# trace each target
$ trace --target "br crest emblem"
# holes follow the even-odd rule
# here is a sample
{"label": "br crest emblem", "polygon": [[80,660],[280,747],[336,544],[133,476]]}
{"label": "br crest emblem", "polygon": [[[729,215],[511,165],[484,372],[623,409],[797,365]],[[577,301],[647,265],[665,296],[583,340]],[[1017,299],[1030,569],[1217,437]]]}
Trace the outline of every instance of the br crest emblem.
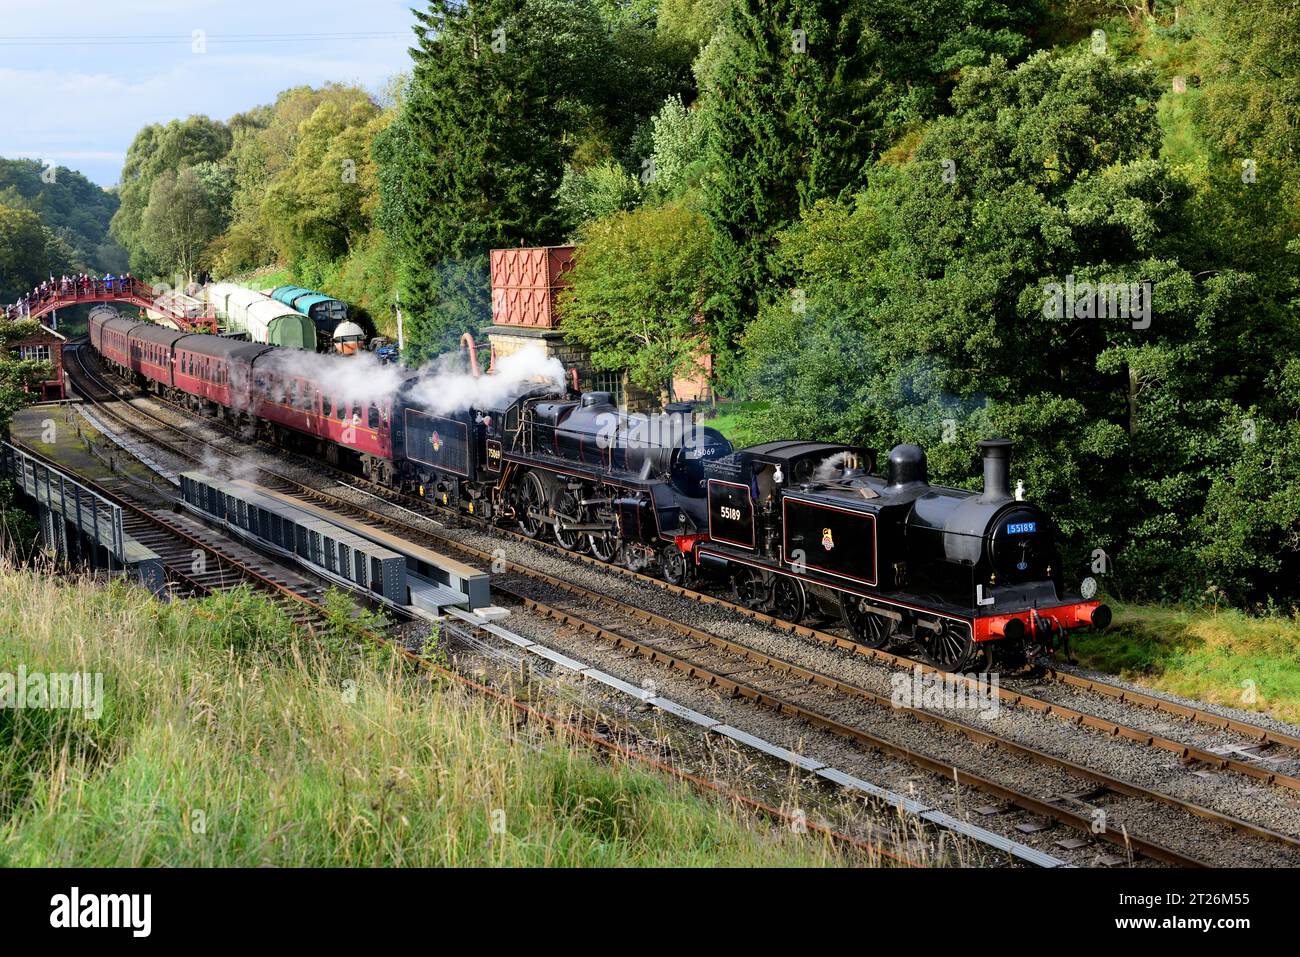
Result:
{"label": "br crest emblem", "polygon": [[430,441],[434,452],[438,452],[441,448],[442,442],[439,434],[435,431],[432,435]]}
{"label": "br crest emblem", "polygon": [[831,551],[834,547],[832,529],[828,527],[823,529],[821,541],[822,547],[827,551]]}

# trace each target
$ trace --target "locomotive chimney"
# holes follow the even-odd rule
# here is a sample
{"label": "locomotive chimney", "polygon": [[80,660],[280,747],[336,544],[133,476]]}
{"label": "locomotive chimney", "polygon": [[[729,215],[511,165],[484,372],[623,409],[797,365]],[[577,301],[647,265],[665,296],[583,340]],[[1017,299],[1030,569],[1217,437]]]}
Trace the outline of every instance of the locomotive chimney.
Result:
{"label": "locomotive chimney", "polygon": [[984,490],[979,500],[983,502],[998,502],[1011,500],[1009,473],[1010,456],[1013,444],[1009,439],[987,439],[977,443],[983,458],[984,482]]}

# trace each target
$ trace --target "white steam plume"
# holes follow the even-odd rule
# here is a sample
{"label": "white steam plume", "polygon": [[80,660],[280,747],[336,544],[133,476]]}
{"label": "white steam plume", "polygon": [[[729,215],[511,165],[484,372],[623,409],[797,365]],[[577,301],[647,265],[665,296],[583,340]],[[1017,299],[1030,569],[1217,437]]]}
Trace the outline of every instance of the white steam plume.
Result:
{"label": "white steam plume", "polygon": [[382,362],[371,353],[361,352],[347,357],[286,348],[275,350],[258,358],[256,365],[258,369],[286,376],[301,376],[320,386],[328,398],[335,402],[346,402],[363,405],[384,403],[394,397],[402,383],[411,374],[399,366]]}
{"label": "white steam plume", "polygon": [[476,377],[456,367],[459,353],[445,354],[423,369],[409,394],[411,404],[437,414],[445,415],[473,408],[494,408],[509,398],[533,386],[547,386],[562,393],[565,387],[565,368],[557,358],[547,356],[541,347],[529,346],[495,361],[493,374]]}

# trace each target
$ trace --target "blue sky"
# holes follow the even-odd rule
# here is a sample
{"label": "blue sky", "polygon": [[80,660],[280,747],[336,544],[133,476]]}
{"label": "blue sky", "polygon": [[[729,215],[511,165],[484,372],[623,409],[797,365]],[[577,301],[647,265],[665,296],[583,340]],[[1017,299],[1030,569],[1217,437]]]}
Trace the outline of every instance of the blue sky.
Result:
{"label": "blue sky", "polygon": [[[80,171],[102,186],[117,183],[125,153],[136,132],[143,126],[200,113],[222,120],[259,104],[271,102],[280,90],[302,84],[319,85],[330,80],[359,84],[377,93],[391,76],[409,69],[411,8],[424,6],[419,0],[0,0],[0,156],[37,158]],[[275,37],[351,33],[353,38],[335,37],[288,43]],[[206,37],[206,52],[195,52],[192,37],[201,29]]]}

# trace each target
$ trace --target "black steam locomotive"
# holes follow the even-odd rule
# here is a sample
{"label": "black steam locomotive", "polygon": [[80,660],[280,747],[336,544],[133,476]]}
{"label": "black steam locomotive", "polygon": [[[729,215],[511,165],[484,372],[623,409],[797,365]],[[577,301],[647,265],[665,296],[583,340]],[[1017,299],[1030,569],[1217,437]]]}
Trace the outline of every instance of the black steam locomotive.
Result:
{"label": "black steam locomotive", "polygon": [[604,561],[624,561],[636,568],[656,564],[666,546],[707,526],[705,467],[709,460],[732,453],[732,445],[717,431],[694,423],[689,406],[672,404],[661,416],[630,415],[617,408],[608,392],[590,392],[568,398],[543,387],[507,398],[499,408],[469,411],[455,416],[439,416],[406,407],[406,452],[416,490],[481,517],[508,516],[531,538],[550,537],[567,549],[588,551]]}
{"label": "black steam locomotive", "polygon": [[738,600],[793,623],[810,616],[840,616],[857,641],[877,648],[905,636],[915,637],[935,664],[954,670],[991,665],[995,650],[1011,664],[1055,651],[1075,628],[1107,626],[1111,611],[1101,603],[1065,593],[1053,522],[1041,509],[1012,495],[1009,486],[1010,441],[983,441],[984,489],[978,493],[929,484],[924,450],[903,444],[890,451],[885,474],[876,474],[873,449],[806,441],[775,442],[735,451],[721,433],[693,422],[687,406],[669,406],[662,416],[627,416],[601,391],[566,397],[542,390],[514,396],[499,407],[447,418],[406,410],[406,449],[418,490],[483,517],[505,517],[531,537],[550,537],[563,547],[658,571],[670,582],[685,585],[698,576],[729,580]]}

